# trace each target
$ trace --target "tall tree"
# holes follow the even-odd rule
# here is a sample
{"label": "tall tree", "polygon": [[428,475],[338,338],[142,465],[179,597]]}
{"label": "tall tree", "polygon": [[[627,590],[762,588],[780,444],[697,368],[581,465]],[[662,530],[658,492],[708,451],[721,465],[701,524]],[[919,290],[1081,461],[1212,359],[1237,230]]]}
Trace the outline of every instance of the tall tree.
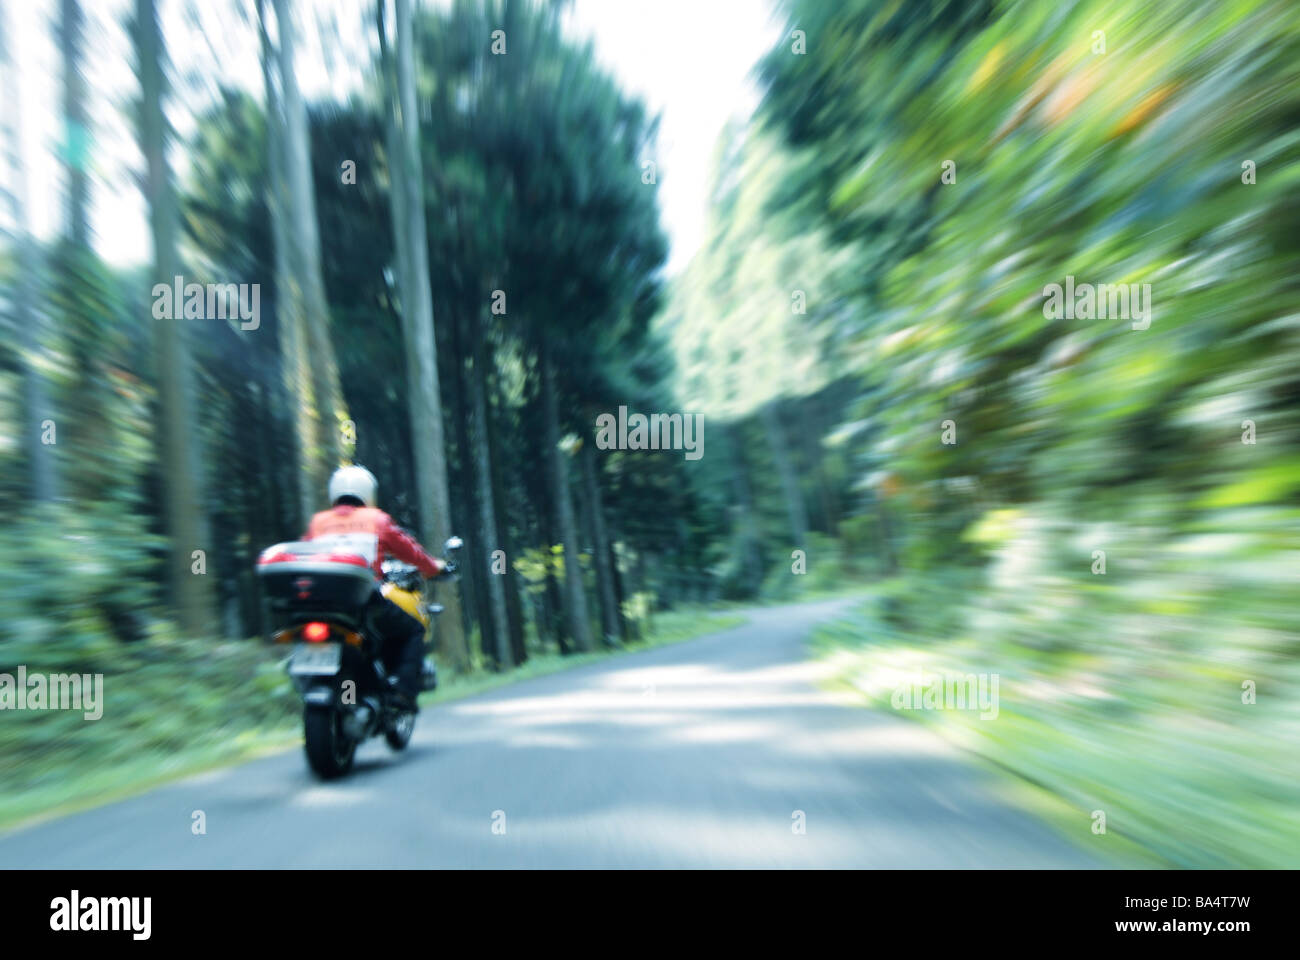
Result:
{"label": "tall tree", "polygon": [[274,257],[276,324],[283,390],[293,422],[296,453],[297,526],[304,528],[320,495],[316,475],[309,465],[310,451],[316,442],[315,422],[311,412],[315,409],[315,385],[310,374],[310,356],[305,344],[303,306],[300,286],[295,279],[294,257],[290,245],[289,204],[284,142],[286,126],[280,89],[276,82],[277,58],[267,28],[265,0],[256,0],[265,101],[266,177],[265,194],[272,230]]}
{"label": "tall tree", "polygon": [[[422,536],[426,543],[441,543],[450,533],[450,505],[429,266],[419,139],[419,120],[415,92],[415,68],[410,0],[395,0],[395,22],[398,151],[394,172],[392,196],[394,206],[400,205],[405,251],[399,258],[406,286],[402,295],[408,362],[408,399],[416,464],[416,482]],[[459,592],[454,584],[445,586],[441,593],[446,610],[439,620],[439,646],[443,661],[455,671],[469,663]]]}
{"label": "tall tree", "polygon": [[579,452],[584,488],[584,502],[589,513],[589,521],[593,550],[593,564],[595,568],[605,642],[611,644],[626,638],[616,594],[612,551],[608,536],[593,444],[584,441]]}
{"label": "tall tree", "polygon": [[[498,526],[489,438],[487,391],[489,354],[484,342],[484,319],[476,318],[479,322],[471,322],[468,334],[471,341],[472,368],[470,378],[474,474],[480,509],[479,526],[485,552],[489,557],[503,546]],[[495,643],[496,662],[499,669],[506,669],[514,664],[506,605],[504,571],[498,573],[491,559],[484,569],[487,600]]]}
{"label": "tall tree", "polygon": [[560,443],[558,400],[559,394],[551,341],[543,333],[538,340],[538,362],[540,369],[545,451],[555,516],[555,523],[563,549],[566,623],[570,634],[580,651],[590,651],[593,646],[579,554],[578,536],[569,484],[568,455]]}
{"label": "tall tree", "polygon": [[34,502],[49,502],[56,498],[58,489],[54,446],[42,441],[43,423],[53,415],[41,355],[43,350],[44,312],[37,300],[38,251],[30,233],[27,200],[26,166],[22,142],[22,95],[19,88],[18,71],[8,41],[8,25],[4,9],[0,6],[0,84],[9,93],[5,98],[5,143],[12,180],[7,191],[13,226],[12,240],[17,272],[11,301],[23,386],[22,412],[24,424],[23,437],[29,475],[29,494]]}
{"label": "tall tree", "polygon": [[304,345],[310,356],[310,377],[314,387],[314,405],[308,408],[313,419],[314,442],[304,457],[317,492],[324,490],[330,474],[345,454],[342,426],[348,417],[339,380],[338,366],[329,328],[329,310],[321,268],[321,253],[306,108],[299,89],[295,65],[295,31],[287,0],[274,0],[278,37],[279,80],[284,123],[282,144],[290,224],[291,228],[286,239],[294,269],[292,278],[300,287],[303,316]]}
{"label": "tall tree", "polygon": [[[502,429],[500,421],[509,416],[509,410],[501,395],[499,374],[493,377],[491,394],[492,400],[486,418],[494,500],[498,509],[499,548],[504,551],[506,562],[504,590],[508,625],[513,662],[518,665],[524,662],[528,655],[524,639],[523,614],[520,592],[520,579],[516,566],[516,541],[512,533],[509,521],[512,503],[508,493],[499,437]],[[517,510],[515,515],[522,527],[527,519],[519,515],[525,511]],[[485,369],[492,369],[498,365],[495,356],[492,361],[485,364]],[[511,486],[511,490],[517,491],[517,486]]]}
{"label": "tall tree", "polygon": [[[170,540],[168,572],[180,624],[192,635],[212,633],[215,621],[210,577],[192,572],[192,552],[209,550],[195,446],[196,431],[192,413],[192,364],[184,311],[174,318],[157,318],[154,331],[160,429],[156,432],[164,490],[166,527]],[[143,189],[149,208],[154,250],[153,280],[168,292],[180,268],[177,253],[177,206],[166,152],[169,139],[165,103],[168,86],[163,42],[154,0],[137,0],[134,31],[141,96],[139,124],[140,144],[147,166]]]}
{"label": "tall tree", "polygon": [[[456,3],[447,11],[423,15],[416,38],[422,54],[421,91],[428,91],[428,118],[421,133],[425,155],[438,156],[438,165],[426,172],[426,207],[437,221],[428,240],[435,262],[445,265],[434,298],[439,310],[456,312],[463,351],[474,364],[468,371],[461,355],[442,369],[464,383],[463,404],[474,424],[457,424],[456,440],[473,477],[460,506],[474,505],[475,528],[505,550],[507,496],[497,496],[492,436],[494,408],[485,389],[502,362],[515,365],[513,390],[536,398],[536,412],[527,415],[534,428],[517,432],[535,449],[544,469],[523,478],[545,519],[531,516],[526,528],[547,539],[532,546],[546,560],[531,566],[539,586],[549,573],[565,570],[563,590],[546,594],[547,609],[561,612],[574,648],[591,648],[591,636],[568,456],[558,447],[564,437],[590,429],[573,401],[595,358],[586,345],[628,325],[627,308],[662,262],[664,242],[657,225],[653,187],[641,183],[639,160],[653,132],[640,104],[624,98],[610,79],[593,67],[589,51],[568,45],[554,6],[511,2],[487,5]],[[513,633],[510,592],[484,576],[480,619],[486,641],[500,621],[503,595],[507,628]],[[500,28],[521,56],[497,56],[481,38]],[[483,314],[484,301],[498,289],[510,299],[509,317]]]}
{"label": "tall tree", "polygon": [[82,62],[82,48],[84,17],[79,0],[60,0],[60,15],[58,37],[63,73],[63,102],[65,127],[63,149],[63,156],[67,177],[67,236],[75,247],[85,248],[89,243],[88,226],[89,182],[87,169],[90,137],[86,100],[86,86]]}
{"label": "tall tree", "polygon": [[[654,185],[642,181],[643,160],[653,152],[655,125],[639,102],[624,97],[613,81],[592,64],[591,51],[565,44],[552,7],[541,15],[535,36],[529,35],[531,75],[518,87],[516,121],[507,141],[516,203],[506,241],[512,288],[525,307],[540,380],[543,431],[556,533],[564,550],[567,625],[580,650],[592,645],[569,479],[569,457],[560,447],[561,436],[572,431],[584,437],[593,426],[581,419],[581,406],[566,402],[581,391],[577,385],[598,366],[599,344],[620,339],[629,326],[647,319],[630,308],[651,288],[667,248],[658,224]],[[574,370],[586,371],[581,376],[564,375]],[[561,418],[561,401],[570,415]]]}

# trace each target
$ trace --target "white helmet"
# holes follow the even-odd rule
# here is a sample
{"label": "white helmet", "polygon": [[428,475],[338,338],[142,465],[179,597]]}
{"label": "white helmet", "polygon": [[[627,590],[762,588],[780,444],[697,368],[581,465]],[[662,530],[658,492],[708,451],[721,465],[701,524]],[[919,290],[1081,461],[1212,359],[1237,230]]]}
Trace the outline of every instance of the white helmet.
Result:
{"label": "white helmet", "polygon": [[376,507],[377,480],[368,469],[358,465],[339,467],[333,474],[329,482],[328,494],[331,504],[336,504],[341,497],[348,496],[355,497],[368,507]]}

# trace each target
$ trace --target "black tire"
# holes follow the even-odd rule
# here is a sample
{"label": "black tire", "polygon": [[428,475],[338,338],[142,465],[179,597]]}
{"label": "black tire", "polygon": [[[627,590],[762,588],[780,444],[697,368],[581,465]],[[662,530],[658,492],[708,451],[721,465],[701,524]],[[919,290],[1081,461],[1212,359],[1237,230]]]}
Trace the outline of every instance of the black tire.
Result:
{"label": "black tire", "polygon": [[393,750],[398,751],[405,749],[409,743],[415,726],[416,713],[410,711],[399,714],[393,725],[385,733],[385,738],[388,744]]}
{"label": "black tire", "polygon": [[342,713],[337,709],[308,706],[304,710],[304,724],[305,750],[310,768],[321,778],[327,780],[334,779],[344,775],[351,769],[357,746],[356,742],[348,737],[342,729]]}

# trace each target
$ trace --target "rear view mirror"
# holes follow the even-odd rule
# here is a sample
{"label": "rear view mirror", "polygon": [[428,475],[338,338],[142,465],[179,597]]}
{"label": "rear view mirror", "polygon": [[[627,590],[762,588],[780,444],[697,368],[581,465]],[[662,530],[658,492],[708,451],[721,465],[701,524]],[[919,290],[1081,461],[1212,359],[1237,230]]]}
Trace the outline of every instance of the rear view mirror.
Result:
{"label": "rear view mirror", "polygon": [[447,539],[444,544],[444,553],[451,553],[463,547],[463,540],[457,536],[452,536]]}

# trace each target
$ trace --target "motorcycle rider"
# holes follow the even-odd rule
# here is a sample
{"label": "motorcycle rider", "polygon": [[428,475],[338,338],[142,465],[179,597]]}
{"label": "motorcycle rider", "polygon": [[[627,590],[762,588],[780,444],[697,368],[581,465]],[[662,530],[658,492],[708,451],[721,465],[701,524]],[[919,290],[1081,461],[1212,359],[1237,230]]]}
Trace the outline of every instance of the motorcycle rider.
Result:
{"label": "motorcycle rider", "polygon": [[302,539],[339,538],[371,561],[377,579],[365,610],[370,624],[383,641],[382,658],[386,668],[396,677],[395,690],[403,707],[416,711],[423,664],[425,628],[421,623],[383,595],[380,580],[382,562],[387,554],[416,567],[427,580],[447,571],[448,565],[427,553],[420,544],[400,529],[388,514],[376,507],[377,482],[370,470],[358,465],[337,468],[330,480],[328,491],[331,507],[314,515]]}

